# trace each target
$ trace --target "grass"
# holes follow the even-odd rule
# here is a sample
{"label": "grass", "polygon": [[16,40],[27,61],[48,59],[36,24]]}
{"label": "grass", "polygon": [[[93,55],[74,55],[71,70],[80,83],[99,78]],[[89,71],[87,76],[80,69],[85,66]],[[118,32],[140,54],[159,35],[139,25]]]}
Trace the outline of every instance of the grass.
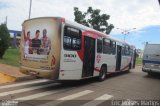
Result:
{"label": "grass", "polygon": [[136,65],[142,65],[142,58],[136,58]]}
{"label": "grass", "polygon": [[20,58],[19,53],[19,49],[15,48],[10,48],[8,49],[7,49],[3,57],[3,59],[0,59],[0,63],[5,64],[6,64],[18,67],[19,65],[19,56]]}

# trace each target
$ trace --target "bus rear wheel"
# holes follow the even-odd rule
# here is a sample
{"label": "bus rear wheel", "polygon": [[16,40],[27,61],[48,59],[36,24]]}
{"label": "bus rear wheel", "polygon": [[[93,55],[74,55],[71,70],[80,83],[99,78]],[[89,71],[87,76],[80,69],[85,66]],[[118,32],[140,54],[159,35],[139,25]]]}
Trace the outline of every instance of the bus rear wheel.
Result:
{"label": "bus rear wheel", "polygon": [[100,82],[105,80],[106,76],[107,68],[103,66],[102,66],[100,71],[98,79]]}
{"label": "bus rear wheel", "polygon": [[127,73],[128,71],[129,73],[132,67],[132,64],[130,63],[128,67]]}

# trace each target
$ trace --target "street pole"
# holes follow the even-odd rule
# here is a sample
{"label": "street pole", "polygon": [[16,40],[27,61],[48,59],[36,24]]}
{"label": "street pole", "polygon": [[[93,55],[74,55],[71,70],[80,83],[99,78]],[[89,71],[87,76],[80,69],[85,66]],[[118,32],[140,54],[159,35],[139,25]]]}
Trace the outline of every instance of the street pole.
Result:
{"label": "street pole", "polygon": [[32,4],[32,0],[30,0],[29,12],[29,20],[31,16],[31,10]]}
{"label": "street pole", "polygon": [[126,38],[126,36],[127,34],[124,34],[124,42]]}
{"label": "street pole", "polygon": [[130,32],[131,31],[136,29],[137,28],[128,29],[130,30],[118,28],[116,29],[119,29],[123,32],[121,32],[124,36],[124,43],[126,38],[126,37]]}
{"label": "street pole", "polygon": [[121,33],[124,34],[124,42],[126,38],[126,37],[129,33],[129,31],[125,30]]}
{"label": "street pole", "polygon": [[7,27],[7,22],[8,18],[6,15],[6,20],[5,23]]}

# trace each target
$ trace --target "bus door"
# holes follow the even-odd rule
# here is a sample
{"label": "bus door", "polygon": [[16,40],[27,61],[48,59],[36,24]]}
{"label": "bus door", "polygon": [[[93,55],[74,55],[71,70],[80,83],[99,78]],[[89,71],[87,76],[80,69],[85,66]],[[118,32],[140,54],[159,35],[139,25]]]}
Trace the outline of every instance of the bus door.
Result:
{"label": "bus door", "polygon": [[116,71],[120,71],[121,65],[121,59],[122,55],[121,57],[122,46],[117,45],[117,54],[116,58],[117,56],[116,61]]}
{"label": "bus door", "polygon": [[95,55],[95,39],[90,37],[84,36],[84,53],[83,66],[82,77],[86,77],[93,76],[94,69]]}

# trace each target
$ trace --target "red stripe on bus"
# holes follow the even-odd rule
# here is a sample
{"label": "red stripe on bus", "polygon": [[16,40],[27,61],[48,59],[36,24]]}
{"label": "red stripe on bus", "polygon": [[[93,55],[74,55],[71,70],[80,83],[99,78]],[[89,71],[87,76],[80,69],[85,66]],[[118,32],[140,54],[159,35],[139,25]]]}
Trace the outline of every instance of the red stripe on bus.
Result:
{"label": "red stripe on bus", "polygon": [[61,18],[61,22],[64,23],[65,23],[65,18]]}
{"label": "red stripe on bus", "polygon": [[[112,38],[109,36],[105,34],[97,32],[98,31],[85,31],[86,35],[87,33],[91,33],[95,36],[93,37],[96,38],[100,36],[101,37],[109,38],[116,41],[123,43],[127,44],[125,45],[130,45],[128,43],[117,39]],[[87,34],[87,36],[88,36],[88,35]]]}
{"label": "red stripe on bus", "polygon": [[100,69],[96,68],[94,70],[98,72],[100,72]]}
{"label": "red stripe on bus", "polygon": [[107,72],[107,75],[113,74],[115,72]]}
{"label": "red stripe on bus", "polygon": [[96,32],[97,31],[85,31],[86,34],[92,34],[94,38],[97,38],[99,36],[108,38],[108,36],[104,34]]}

